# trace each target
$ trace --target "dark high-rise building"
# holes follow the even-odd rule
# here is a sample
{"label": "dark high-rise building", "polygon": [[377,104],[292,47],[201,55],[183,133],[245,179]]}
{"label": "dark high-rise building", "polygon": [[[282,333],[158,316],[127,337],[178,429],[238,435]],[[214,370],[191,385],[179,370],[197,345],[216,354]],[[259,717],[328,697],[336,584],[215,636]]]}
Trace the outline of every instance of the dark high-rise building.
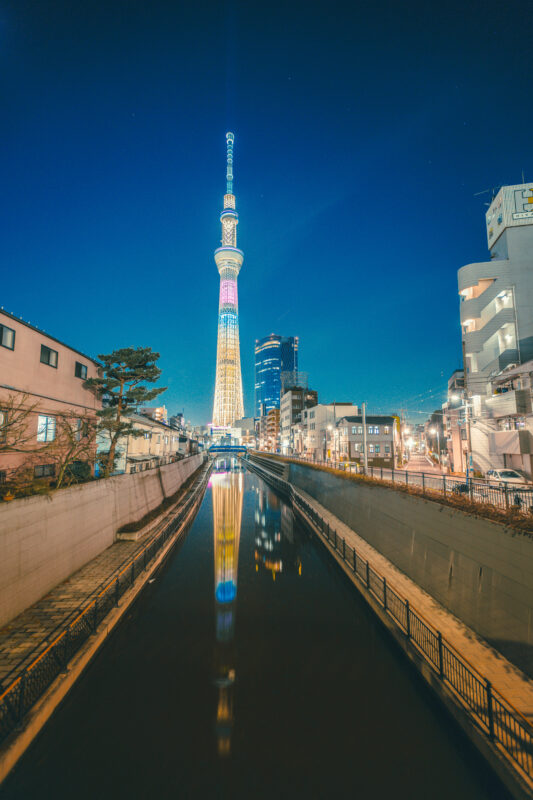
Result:
{"label": "dark high-rise building", "polygon": [[255,415],[259,417],[264,415],[274,408],[280,408],[281,372],[298,372],[298,337],[283,337],[274,333],[267,337],[256,341],[255,348]]}

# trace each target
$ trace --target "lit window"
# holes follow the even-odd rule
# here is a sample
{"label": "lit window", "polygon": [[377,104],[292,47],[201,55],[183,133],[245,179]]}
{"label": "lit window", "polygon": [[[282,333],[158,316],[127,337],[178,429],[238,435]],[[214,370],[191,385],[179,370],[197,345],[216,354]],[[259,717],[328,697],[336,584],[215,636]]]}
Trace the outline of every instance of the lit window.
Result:
{"label": "lit window", "polygon": [[58,358],[58,352],[44,345],[41,345],[41,351],[40,362],[56,368],[57,368]]}
{"label": "lit window", "polygon": [[8,349],[14,350],[15,336],[15,331],[12,329],[3,325],[0,325],[0,345]]}
{"label": "lit window", "polygon": [[75,364],[75,377],[82,378],[80,379],[86,380],[87,378],[87,366],[81,363],[76,361]]}
{"label": "lit window", "polygon": [[363,432],[363,428],[362,426],[358,426],[357,431],[358,434],[362,434]]}
{"label": "lit window", "polygon": [[384,434],[389,434],[390,432],[390,427],[388,426],[384,426],[383,431]]}
{"label": "lit window", "polygon": [[386,444],[384,445],[385,453],[388,454],[390,453],[390,445]]}
{"label": "lit window", "polygon": [[374,447],[376,447],[372,444],[370,444],[369,447],[369,453],[374,453]]}
{"label": "lit window", "polygon": [[54,441],[55,437],[56,420],[54,416],[39,415],[38,418],[37,441],[44,442]]}

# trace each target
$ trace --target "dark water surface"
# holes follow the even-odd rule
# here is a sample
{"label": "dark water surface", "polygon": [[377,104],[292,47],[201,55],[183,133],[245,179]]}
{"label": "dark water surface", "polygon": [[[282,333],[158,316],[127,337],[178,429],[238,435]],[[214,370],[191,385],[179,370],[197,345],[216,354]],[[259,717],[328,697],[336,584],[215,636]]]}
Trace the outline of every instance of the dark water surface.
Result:
{"label": "dark water surface", "polygon": [[475,753],[440,709],[327,553],[293,517],[291,509],[254,474],[234,472],[212,475],[210,487],[191,530],[132,607],[0,790],[6,798],[98,799],[147,798],[389,798],[473,800],[506,796]]}

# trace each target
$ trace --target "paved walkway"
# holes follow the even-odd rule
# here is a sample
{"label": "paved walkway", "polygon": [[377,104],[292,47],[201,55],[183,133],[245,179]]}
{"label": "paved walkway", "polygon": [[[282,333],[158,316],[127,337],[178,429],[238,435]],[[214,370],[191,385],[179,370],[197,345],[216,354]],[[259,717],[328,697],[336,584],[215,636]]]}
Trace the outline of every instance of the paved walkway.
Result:
{"label": "paved walkway", "polygon": [[78,571],[0,629],[0,683],[6,687],[9,683],[9,679],[4,683],[5,678],[13,669],[17,669],[30,662],[49,644],[56,629],[62,629],[75,612],[89,604],[91,598],[101,586],[106,584],[122,565],[146,545],[168,522],[169,518],[175,514],[184,497],[188,485],[187,481],[179,498],[165,513],[147,526],[141,538],[136,541],[117,541]]}
{"label": "paved walkway", "polygon": [[452,614],[355,532],[303,490],[293,487],[295,492],[308,502],[338,534],[365,559],[369,561],[370,565],[387,580],[387,584],[402,597],[408,600],[413,609],[419,611],[463,657],[470,661],[483,676],[491,681],[492,685],[526,717],[533,723],[533,681],[460,620]]}

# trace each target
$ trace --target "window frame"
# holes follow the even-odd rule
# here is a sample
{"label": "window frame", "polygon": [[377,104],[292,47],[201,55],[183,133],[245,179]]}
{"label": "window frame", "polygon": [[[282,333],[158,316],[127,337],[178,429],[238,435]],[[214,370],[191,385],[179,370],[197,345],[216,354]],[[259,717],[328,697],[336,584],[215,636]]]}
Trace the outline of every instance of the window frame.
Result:
{"label": "window frame", "polygon": [[[55,477],[56,467],[54,463],[35,465],[34,470],[34,478],[51,478]],[[37,470],[48,470],[42,474],[38,474]]]}
{"label": "window frame", "polygon": [[[37,441],[44,443],[50,442],[55,440],[56,436],[56,417],[52,415],[39,414],[37,421]],[[47,421],[44,424],[44,437],[40,439],[42,423],[40,421],[43,419]],[[49,438],[49,426],[52,424],[48,420],[53,420],[52,432],[54,434]]]}
{"label": "window frame", "polygon": [[[46,365],[56,369],[58,368],[58,357],[59,353],[55,350],[47,346],[48,345],[41,344],[40,362]],[[54,353],[56,357],[55,364],[48,360],[44,360],[43,357],[46,353],[47,350],[49,356]]]}
{"label": "window frame", "polygon": [[[12,329],[2,323],[0,325],[0,346],[10,350],[14,351],[15,347],[16,332],[15,329]],[[11,347],[3,342],[4,337],[4,330],[12,334],[12,340],[13,346]]]}
{"label": "window frame", "polygon": [[[86,365],[78,361],[75,361],[75,371],[74,375],[78,378],[83,380],[87,380],[88,369]],[[82,374],[78,374],[78,368],[80,368],[79,370]],[[83,374],[83,370],[85,371],[85,374]]]}

